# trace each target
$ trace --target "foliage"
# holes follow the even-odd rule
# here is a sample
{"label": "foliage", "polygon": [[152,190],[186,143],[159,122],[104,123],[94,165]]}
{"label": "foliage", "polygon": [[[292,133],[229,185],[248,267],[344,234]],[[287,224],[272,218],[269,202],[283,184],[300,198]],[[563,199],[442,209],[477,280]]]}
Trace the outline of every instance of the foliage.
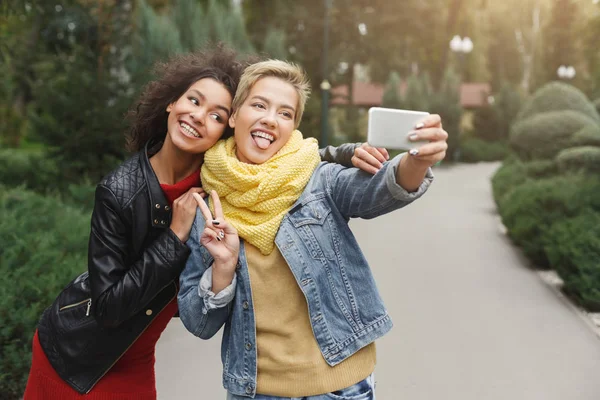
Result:
{"label": "foliage", "polygon": [[403,104],[402,97],[400,93],[401,78],[394,70],[390,74],[385,86],[382,102],[382,107],[390,108],[403,109]]}
{"label": "foliage", "polygon": [[98,180],[124,158],[124,122],[122,118],[131,100],[117,77],[112,75],[109,70],[98,69],[99,57],[89,51],[82,49],[74,53],[74,58],[60,57],[63,61],[44,65],[44,69],[40,68],[38,74],[39,80],[44,82],[36,92],[36,105],[31,117],[31,126],[38,139],[47,146],[49,157],[55,160],[61,172],[62,179],[69,182],[78,182],[87,175],[93,179]]}
{"label": "foliage", "polygon": [[498,205],[510,191],[520,185],[528,181],[525,164],[516,158],[508,158],[496,172],[492,178],[492,185],[493,197]]}
{"label": "foliage", "polygon": [[555,111],[573,110],[584,114],[595,121],[600,122],[600,116],[583,92],[573,86],[560,82],[551,82],[536,91],[524,104],[517,118],[521,121],[540,113]]}
{"label": "foliage", "polygon": [[559,168],[562,172],[575,171],[582,171],[590,173],[600,173],[600,147],[586,146],[582,146],[580,147],[574,147],[563,150],[558,154],[556,158]]}
{"label": "foliage", "polygon": [[568,62],[571,65],[575,66],[576,70],[581,71],[581,67],[580,51],[573,51],[580,48],[581,44],[581,34],[579,34],[577,27],[580,20],[580,8],[577,0],[553,0],[550,17],[546,23],[543,32],[543,45],[542,64],[541,64],[543,76],[546,80],[551,80],[556,77],[558,68]]}
{"label": "foliage", "polygon": [[[473,120],[473,129],[476,138],[490,142],[498,141],[504,139],[508,136],[508,131],[504,131],[500,114],[496,108],[491,105],[486,105],[475,110]],[[461,144],[461,148],[464,152],[463,144]]]}
{"label": "foliage", "polygon": [[519,121],[513,125],[510,135],[510,145],[522,159],[527,160],[527,159],[552,158],[571,143],[573,135],[580,130],[588,125],[596,125],[595,121],[580,112],[569,110],[563,111],[553,111],[536,114],[526,119]]}
{"label": "foliage", "polygon": [[57,164],[42,152],[28,152],[20,150],[0,150],[0,185],[4,185],[9,187],[22,186],[40,192],[44,192],[50,189],[61,189],[61,174]]}
{"label": "foliage", "polygon": [[574,217],[587,207],[600,210],[600,181],[583,176],[574,175],[572,176],[561,176],[537,180],[532,180],[518,186],[504,196],[499,203],[499,212],[512,240],[522,248],[524,252],[532,261],[536,267],[543,268],[550,267],[544,247],[544,236],[553,223],[567,217]]}
{"label": "foliage", "polygon": [[455,159],[459,144],[460,126],[463,110],[460,101],[459,87],[460,83],[459,77],[451,70],[446,70],[440,91],[432,95],[428,110],[431,113],[440,115],[442,119],[444,128],[449,136],[447,141],[448,147],[446,154],[446,159],[451,161]]}
{"label": "foliage", "polygon": [[574,134],[571,140],[570,146],[574,147],[581,146],[600,146],[600,125],[587,125],[578,131]]}
{"label": "foliage", "polygon": [[410,75],[406,82],[406,89],[404,94],[402,97],[402,107],[408,110],[422,111],[428,109],[433,93],[427,74],[422,76]]}
{"label": "foliage", "polygon": [[21,398],[29,371],[31,356],[31,340],[39,317],[44,308],[50,305],[59,291],[73,278],[87,268],[87,243],[89,231],[89,212],[65,205],[55,198],[43,196],[18,188],[0,188],[0,243],[0,273],[3,278],[0,288],[0,318],[2,325],[0,332],[0,391],[4,398]]}
{"label": "foliage", "polygon": [[563,290],[585,308],[593,312],[600,312],[600,263],[598,257],[600,253],[600,212],[587,209],[575,217],[557,221],[553,224],[545,236],[545,244],[544,248],[551,265],[559,274],[564,282]]}
{"label": "foliage", "polygon": [[263,53],[274,59],[280,59],[284,60],[288,58],[288,52],[286,48],[286,44],[285,33],[279,29],[271,28],[267,32],[262,50]]}
{"label": "foliage", "polygon": [[508,136],[510,129],[518,114],[523,101],[522,96],[515,86],[505,81],[500,88],[499,92],[494,97],[493,107],[496,111],[499,119],[499,126],[497,131],[499,138],[506,139]]}
{"label": "foliage", "polygon": [[525,173],[527,177],[532,179],[549,178],[558,175],[559,172],[557,163],[553,160],[535,160],[524,163]]}
{"label": "foliage", "polygon": [[460,142],[460,161],[467,162],[494,161],[503,160],[508,153],[508,146],[502,142],[491,142],[476,138],[470,138]]}

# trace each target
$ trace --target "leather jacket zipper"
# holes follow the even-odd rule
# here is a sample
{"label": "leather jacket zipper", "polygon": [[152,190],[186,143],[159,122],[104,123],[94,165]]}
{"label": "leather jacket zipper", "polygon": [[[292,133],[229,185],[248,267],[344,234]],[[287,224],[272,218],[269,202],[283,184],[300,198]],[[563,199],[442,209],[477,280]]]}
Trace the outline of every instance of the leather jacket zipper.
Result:
{"label": "leather jacket zipper", "polygon": [[91,303],[91,298],[87,298],[89,299],[86,299],[77,303],[72,304],[60,307],[59,310],[60,311],[80,306],[86,303],[87,303],[86,317],[87,315],[88,317],[90,313]]}
{"label": "leather jacket zipper", "polygon": [[[119,356],[105,371],[96,381],[94,381],[92,385],[86,393],[87,395],[94,387],[112,368],[129,349],[146,330],[154,320],[153,318],[139,334],[135,339]],[[172,283],[175,287],[175,294],[160,310],[156,315],[157,316],[164,310],[173,299],[177,297],[177,285],[173,282]],[[164,286],[159,292],[165,289],[168,285]]]}

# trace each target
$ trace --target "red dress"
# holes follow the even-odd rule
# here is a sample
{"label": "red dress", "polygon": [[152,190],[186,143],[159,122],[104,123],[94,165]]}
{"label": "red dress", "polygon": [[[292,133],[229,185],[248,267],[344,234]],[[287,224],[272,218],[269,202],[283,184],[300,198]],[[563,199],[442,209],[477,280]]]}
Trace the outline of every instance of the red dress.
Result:
{"label": "red dress", "polygon": [[[69,400],[74,399],[97,400],[153,400],[157,399],[155,380],[155,345],[171,319],[177,311],[177,300],[173,299],[161,312],[138,339],[95,386],[88,394],[82,395],[77,392],[61,379],[51,366],[43,351],[39,342],[37,331],[34,336],[32,346],[32,364],[23,400]],[[193,187],[200,187],[200,172],[196,171],[185,179],[173,185],[160,185],[168,201],[172,205],[173,201]]]}

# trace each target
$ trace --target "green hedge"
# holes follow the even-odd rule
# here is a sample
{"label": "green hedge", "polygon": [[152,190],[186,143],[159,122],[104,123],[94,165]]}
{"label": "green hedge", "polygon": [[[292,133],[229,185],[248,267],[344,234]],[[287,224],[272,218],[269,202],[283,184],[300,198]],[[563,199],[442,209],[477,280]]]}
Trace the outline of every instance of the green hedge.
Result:
{"label": "green hedge", "polygon": [[524,105],[518,115],[517,120],[523,120],[538,114],[548,112],[570,110],[579,112],[600,123],[600,116],[593,105],[588,99],[585,94],[573,86],[560,82],[552,82],[547,84],[534,93]]}
{"label": "green hedge", "polygon": [[538,114],[514,124],[511,130],[510,137],[510,145],[521,158],[526,160],[531,159],[549,159],[554,157],[562,150],[570,146],[573,135],[588,125],[597,125],[593,120],[578,112],[568,110],[566,111],[555,111]]}
{"label": "green hedge", "polygon": [[20,188],[9,188],[0,186],[0,276],[0,320],[2,324],[0,331],[0,391],[2,399],[20,398],[23,392],[30,366],[31,348],[31,341],[40,314],[54,299],[63,287],[73,278],[86,269],[90,212],[66,205],[54,197],[48,197]]}
{"label": "green hedge", "polygon": [[495,199],[498,205],[502,200],[511,190],[524,183],[528,180],[526,172],[525,164],[517,159],[510,159],[505,161],[501,167],[497,170],[492,178],[492,186],[494,199]]}
{"label": "green hedge", "polygon": [[499,212],[512,240],[523,249],[524,253],[531,259],[537,268],[549,268],[549,262],[544,247],[544,236],[553,223],[567,217],[573,217],[579,214],[585,208],[590,207],[596,210],[600,210],[600,179],[581,175],[569,175],[537,180],[529,180],[514,188],[499,199]]}
{"label": "green hedge", "polygon": [[572,138],[570,143],[570,147],[587,146],[596,146],[600,147],[600,125],[587,125],[575,133]]}
{"label": "green hedge", "polygon": [[488,141],[476,138],[469,138],[461,143],[460,148],[460,161],[467,162],[494,161],[504,160],[508,153],[508,145],[504,142],[488,142]]}
{"label": "green hedge", "polygon": [[563,290],[572,298],[588,310],[600,313],[600,213],[587,209],[574,218],[562,219],[554,223],[547,233],[546,238],[545,250],[551,265],[559,274],[564,282]]}
{"label": "green hedge", "polygon": [[533,179],[548,178],[558,175],[559,170],[556,162],[552,160],[535,160],[528,162],[524,163],[525,170],[526,176]]}
{"label": "green hedge", "polygon": [[558,154],[556,158],[559,168],[562,172],[575,171],[582,171],[592,173],[600,173],[600,147],[588,146],[583,146],[581,147],[575,147],[563,150]]}

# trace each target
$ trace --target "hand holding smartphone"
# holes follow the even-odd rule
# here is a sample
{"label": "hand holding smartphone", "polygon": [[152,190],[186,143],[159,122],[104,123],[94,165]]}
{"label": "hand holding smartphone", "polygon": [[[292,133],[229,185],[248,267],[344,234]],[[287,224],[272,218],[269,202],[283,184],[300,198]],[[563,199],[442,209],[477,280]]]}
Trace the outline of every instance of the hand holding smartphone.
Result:
{"label": "hand holding smartphone", "polygon": [[382,147],[390,149],[408,150],[426,143],[428,141],[411,141],[408,136],[409,132],[414,131],[417,123],[430,113],[427,112],[404,110],[375,107],[369,108],[368,131],[367,139],[368,144],[374,147]]}

